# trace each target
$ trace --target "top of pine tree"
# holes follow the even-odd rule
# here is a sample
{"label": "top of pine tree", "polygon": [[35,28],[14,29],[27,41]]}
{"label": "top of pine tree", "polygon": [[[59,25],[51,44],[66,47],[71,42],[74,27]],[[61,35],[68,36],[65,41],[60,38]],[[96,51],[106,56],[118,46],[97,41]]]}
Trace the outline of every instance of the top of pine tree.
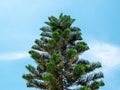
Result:
{"label": "top of pine tree", "polygon": [[100,86],[103,86],[104,84],[105,83],[101,80],[100,79],[104,77],[102,72],[95,73],[91,72],[94,71],[96,69],[101,67],[101,63],[99,62],[94,62],[92,63],[87,60],[83,59],[80,59],[79,56],[80,55],[85,51],[89,49],[88,45],[83,41],[81,36],[81,32],[80,28],[71,26],[75,20],[76,19],[73,19],[68,15],[59,14],[61,15],[57,18],[53,16],[47,18],[50,20],[48,22],[44,22],[48,25],[47,26],[43,26],[40,30],[42,31],[40,39],[36,39],[35,41],[35,45],[33,45],[31,51],[30,49],[29,53],[36,63],[37,65],[37,67],[35,67],[31,65],[27,65],[26,68],[28,69],[29,73],[23,75],[23,78],[27,80],[27,87],[32,87],[37,88],[41,90],[98,90]]}

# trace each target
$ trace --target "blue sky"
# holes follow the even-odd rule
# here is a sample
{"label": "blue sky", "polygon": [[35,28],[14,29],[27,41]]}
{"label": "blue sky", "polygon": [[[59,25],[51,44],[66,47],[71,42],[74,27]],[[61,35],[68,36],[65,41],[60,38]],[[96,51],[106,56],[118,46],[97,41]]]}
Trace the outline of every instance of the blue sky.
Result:
{"label": "blue sky", "polygon": [[0,0],[0,81],[0,86],[1,90],[37,90],[35,89],[31,89],[26,87],[26,81],[21,78],[22,74],[27,73],[27,70],[25,69],[25,65],[29,64],[33,64],[34,66],[34,61],[31,59],[27,53],[30,49],[33,44],[34,44],[34,40],[39,37],[40,32],[39,28],[45,25],[44,22],[47,21],[47,17],[52,15],[57,16],[62,12],[62,13],[66,14],[71,15],[71,17],[76,19],[74,26],[77,26],[81,28],[83,35],[83,39],[87,42],[90,47],[90,50],[84,53],[81,57],[82,58],[87,59],[91,61],[100,61],[104,67],[100,70],[103,71],[105,76],[104,80],[106,85],[103,87],[99,89],[102,90],[120,90],[120,82],[119,78],[120,72],[120,21],[120,0]]}

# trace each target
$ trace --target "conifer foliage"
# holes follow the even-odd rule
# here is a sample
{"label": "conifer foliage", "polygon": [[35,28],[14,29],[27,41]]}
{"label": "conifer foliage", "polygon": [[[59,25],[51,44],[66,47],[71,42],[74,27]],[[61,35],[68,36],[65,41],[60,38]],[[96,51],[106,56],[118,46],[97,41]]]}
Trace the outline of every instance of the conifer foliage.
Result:
{"label": "conifer foliage", "polygon": [[[57,18],[53,16],[47,18],[50,20],[48,22],[44,22],[48,25],[47,26],[43,26],[40,30],[42,31],[40,35],[40,39],[36,39],[35,41],[35,45],[33,45],[31,51],[30,49],[29,53],[36,63],[37,65],[36,67],[31,65],[27,65],[26,68],[29,72],[28,74],[24,74],[23,77],[27,82],[27,87],[29,87],[38,88],[39,90],[97,90],[100,88],[98,87],[104,86],[104,82],[100,79],[104,77],[102,72],[95,72],[93,73],[94,70],[101,67],[101,63],[99,62],[92,62],[92,63],[87,60],[83,59],[80,59],[79,56],[80,55],[84,52],[89,49],[88,45],[83,41],[81,36],[81,32],[80,28],[76,27],[73,27],[72,25],[75,20],[76,19],[73,19],[68,15],[59,14],[61,15]],[[73,85],[74,86],[78,87],[75,89],[73,89]]]}

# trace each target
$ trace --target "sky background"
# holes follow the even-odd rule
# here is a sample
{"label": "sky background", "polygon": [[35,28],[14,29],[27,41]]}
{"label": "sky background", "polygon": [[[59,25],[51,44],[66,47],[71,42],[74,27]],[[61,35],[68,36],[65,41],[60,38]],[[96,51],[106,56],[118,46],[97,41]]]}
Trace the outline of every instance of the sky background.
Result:
{"label": "sky background", "polygon": [[3,90],[37,90],[35,89],[31,89],[26,87],[26,81],[21,78],[24,73],[28,73],[24,66],[30,64],[34,65],[35,64],[33,60],[31,59],[27,53],[30,49],[33,44],[35,39],[39,38],[40,31],[39,28],[46,25],[43,23],[49,19],[47,17],[52,15],[55,16],[59,16],[60,13],[65,13],[63,14],[71,15],[71,17],[76,19],[76,20],[73,25],[81,28],[82,36],[84,40],[90,47],[90,49],[81,56],[79,57],[93,61],[99,61],[101,62],[103,66],[100,70],[104,72],[104,76],[106,77],[102,80],[104,80],[106,85],[105,86],[100,88],[99,90],[120,90],[120,35],[120,0],[0,0],[0,89]]}

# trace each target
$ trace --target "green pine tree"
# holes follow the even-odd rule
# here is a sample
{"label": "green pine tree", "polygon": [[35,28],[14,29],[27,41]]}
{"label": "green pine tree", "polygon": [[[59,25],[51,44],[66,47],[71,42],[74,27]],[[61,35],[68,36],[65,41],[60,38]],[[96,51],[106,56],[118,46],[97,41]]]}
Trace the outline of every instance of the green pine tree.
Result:
{"label": "green pine tree", "polygon": [[73,19],[68,15],[59,14],[61,15],[57,18],[53,16],[47,18],[50,20],[48,22],[44,22],[49,26],[45,26],[41,28],[41,32],[42,31],[40,39],[36,39],[35,41],[35,45],[33,45],[31,51],[30,49],[29,53],[36,63],[38,65],[35,67],[31,65],[27,65],[26,68],[27,68],[29,72],[28,74],[24,74],[23,77],[27,82],[27,87],[32,87],[37,88],[41,90],[73,90],[72,87],[74,85],[78,86],[75,90],[97,90],[100,88],[98,87],[104,86],[104,82],[100,79],[104,77],[102,72],[94,73],[91,72],[94,71],[94,70],[101,67],[101,63],[98,62],[94,63],[89,62],[88,60],[80,59],[79,56],[80,55],[85,51],[89,49],[88,45],[83,41],[81,36],[81,32],[80,28],[71,26],[75,20],[76,19]]}

